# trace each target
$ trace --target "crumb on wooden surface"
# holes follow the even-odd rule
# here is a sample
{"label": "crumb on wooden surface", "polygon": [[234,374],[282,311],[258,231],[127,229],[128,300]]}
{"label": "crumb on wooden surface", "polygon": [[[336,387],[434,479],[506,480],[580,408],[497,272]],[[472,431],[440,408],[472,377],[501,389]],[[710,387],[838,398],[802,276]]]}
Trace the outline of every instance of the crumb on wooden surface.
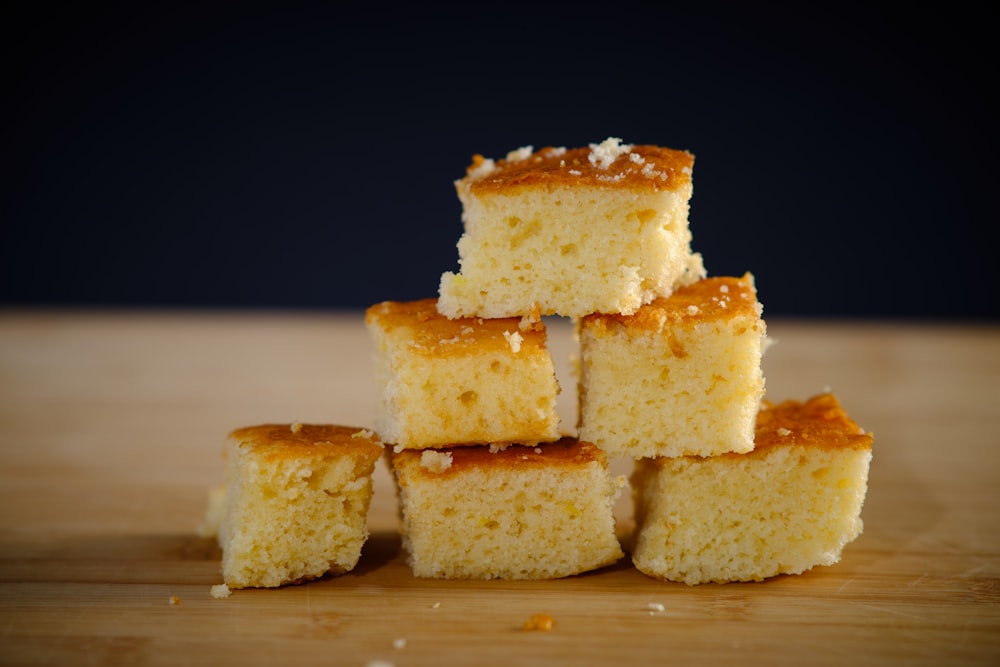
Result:
{"label": "crumb on wooden surface", "polygon": [[555,621],[551,615],[544,613],[535,613],[530,616],[528,620],[525,621],[523,628],[527,631],[548,631],[552,630]]}

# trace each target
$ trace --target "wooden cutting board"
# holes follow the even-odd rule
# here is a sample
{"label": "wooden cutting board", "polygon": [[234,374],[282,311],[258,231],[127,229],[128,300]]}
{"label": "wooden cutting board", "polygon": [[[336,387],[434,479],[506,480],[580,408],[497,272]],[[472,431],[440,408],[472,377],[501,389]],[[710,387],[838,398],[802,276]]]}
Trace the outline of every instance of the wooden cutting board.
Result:
{"label": "wooden cutting board", "polygon": [[[221,581],[216,544],[197,535],[209,487],[221,479],[221,439],[233,427],[269,421],[324,421],[369,427],[374,404],[368,343],[359,314],[0,312],[0,664],[576,665],[791,664],[1000,664],[1000,328],[820,322],[769,322],[769,332],[778,342],[764,358],[770,397],[802,399],[829,386],[856,420],[876,434],[863,536],[846,548],[840,564],[760,583],[695,586],[654,581],[632,568],[629,561],[583,576],[541,582],[421,580],[413,577],[400,553],[395,498],[387,471],[380,463],[370,521],[372,533],[355,572],[283,589],[235,591],[228,599],[214,599],[209,588]],[[556,321],[550,330],[564,392],[560,400],[565,422],[572,424],[574,395],[568,361],[574,345],[568,324]],[[534,613],[551,614],[555,624],[550,631],[526,631],[522,625]],[[628,497],[617,508],[622,531],[631,525]]]}

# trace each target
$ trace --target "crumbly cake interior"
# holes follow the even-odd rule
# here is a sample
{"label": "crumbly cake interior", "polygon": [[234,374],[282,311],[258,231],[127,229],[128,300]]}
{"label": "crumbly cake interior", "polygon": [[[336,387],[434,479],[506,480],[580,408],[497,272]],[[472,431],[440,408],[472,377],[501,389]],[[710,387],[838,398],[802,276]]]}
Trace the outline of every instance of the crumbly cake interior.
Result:
{"label": "crumbly cake interior", "polygon": [[751,273],[740,277],[711,277],[681,288],[644,306],[631,316],[592,314],[579,322],[580,360],[578,431],[581,438],[599,445],[612,456],[632,457],[702,455],[750,451],[753,447],[755,419],[765,384],[761,364],[766,329]]}
{"label": "crumbly cake interior", "polygon": [[636,522],[632,559],[638,569],[651,577],[690,584],[738,581],[758,581],[780,574],[799,574],[814,567],[839,562],[843,548],[862,533],[861,509],[866,495],[872,437],[846,416],[835,397],[826,393],[803,403],[791,401],[776,405],[766,404],[757,425],[757,446],[753,452],[706,457],[666,457],[638,460],[631,478]]}
{"label": "crumbly cake interior", "polygon": [[275,425],[237,429],[227,441],[225,499],[217,538],[223,551],[222,564],[223,578],[229,588],[272,587],[305,581],[327,574],[336,574],[354,569],[368,535],[367,514],[372,494],[371,475],[383,449],[371,432],[353,427],[297,424]]}
{"label": "crumbly cake interior", "polygon": [[412,571],[417,577],[449,579],[548,579],[568,576],[610,565],[624,556],[615,533],[613,506],[625,480],[611,478],[603,452],[592,445],[565,438],[559,442],[533,447],[514,445],[505,448],[473,447],[421,452],[407,451],[393,453],[391,460],[400,498],[403,543]]}

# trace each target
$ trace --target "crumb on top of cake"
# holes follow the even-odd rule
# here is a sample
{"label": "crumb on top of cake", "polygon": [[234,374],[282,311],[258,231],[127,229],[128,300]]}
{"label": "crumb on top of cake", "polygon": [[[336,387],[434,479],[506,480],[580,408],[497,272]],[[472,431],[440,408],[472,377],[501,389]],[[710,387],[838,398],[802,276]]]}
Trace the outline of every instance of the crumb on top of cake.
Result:
{"label": "crumb on top of cake", "polygon": [[452,452],[429,449],[421,450],[421,458],[420,463],[421,467],[433,472],[442,472],[450,467],[453,461],[453,457]]}
{"label": "crumb on top of cake", "polygon": [[579,185],[604,186],[654,190],[676,190],[691,183],[694,156],[691,152],[652,145],[623,144],[619,138],[611,137],[601,142],[578,148],[546,147],[535,151],[529,146],[510,152],[505,159],[493,160],[478,154],[474,155],[465,177],[456,183],[468,186],[474,192],[497,191],[526,186]]}
{"label": "crumb on top of cake", "polygon": [[753,275],[749,272],[740,277],[709,277],[678,288],[670,296],[660,297],[640,307],[635,313],[628,315],[613,313],[596,313],[585,316],[584,320],[589,327],[607,328],[626,325],[633,330],[662,331],[667,325],[689,324],[728,319],[738,315],[760,317],[763,311],[762,304],[758,302]]}
{"label": "crumb on top of cake", "polygon": [[410,346],[411,352],[432,356],[466,353],[471,350],[483,351],[488,350],[512,352],[516,353],[527,347],[533,350],[546,347],[546,328],[540,316],[500,318],[484,318],[472,317],[451,319],[437,311],[437,298],[428,298],[420,300],[404,302],[388,301],[371,306],[366,313],[366,321],[388,331],[401,327],[407,327],[411,336]]}
{"label": "crumb on top of cake", "polygon": [[[616,159],[623,155],[631,155],[634,144],[622,144],[620,138],[610,137],[599,144],[592,143],[589,145],[590,151],[588,157],[588,161],[593,165],[600,169],[605,170],[609,169]],[[641,156],[636,156],[641,160]]]}
{"label": "crumb on top of cake", "polygon": [[517,353],[520,351],[523,340],[523,336],[516,331],[514,332],[505,331],[503,335],[508,342],[512,352]]}

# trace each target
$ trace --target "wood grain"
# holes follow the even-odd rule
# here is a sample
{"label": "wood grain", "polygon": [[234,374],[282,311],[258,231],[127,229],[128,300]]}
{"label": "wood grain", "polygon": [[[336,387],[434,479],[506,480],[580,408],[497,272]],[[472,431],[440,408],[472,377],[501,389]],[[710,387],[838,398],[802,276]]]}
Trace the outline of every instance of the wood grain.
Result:
{"label": "wood grain", "polygon": [[[282,589],[238,591],[224,601],[210,597],[209,587],[220,582],[217,546],[197,535],[209,487],[221,479],[221,439],[234,427],[269,421],[315,421],[370,426],[375,402],[369,348],[360,313],[143,312],[7,312],[0,313],[0,664],[217,664],[366,665],[379,659],[396,665],[899,664],[1000,665],[1000,328],[936,324],[769,321],[769,333],[778,342],[763,359],[770,398],[801,398],[831,387],[855,420],[876,434],[864,532],[836,565],[756,584],[686,586],[650,580],[625,562],[599,572],[547,582],[464,582],[415,579],[399,554],[394,493],[385,467],[377,469],[370,537],[357,570],[346,575]],[[561,381],[560,411],[567,425],[576,421],[568,359],[573,347],[570,325],[557,319],[549,323]],[[538,611],[555,617],[551,632],[525,632],[522,623]],[[630,507],[626,497],[617,508],[623,530],[628,528]]]}

